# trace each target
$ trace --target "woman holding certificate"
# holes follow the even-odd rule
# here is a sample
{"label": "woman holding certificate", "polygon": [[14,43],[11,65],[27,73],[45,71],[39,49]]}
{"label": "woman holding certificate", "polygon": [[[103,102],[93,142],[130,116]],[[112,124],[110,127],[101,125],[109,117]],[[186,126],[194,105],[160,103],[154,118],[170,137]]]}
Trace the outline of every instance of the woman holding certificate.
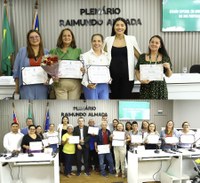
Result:
{"label": "woman holding certificate", "polygon": [[137,41],[136,40],[135,36],[129,36],[127,35],[128,31],[127,23],[125,19],[121,18],[116,18],[113,24],[111,36],[106,38],[105,41],[105,45],[104,50],[108,52],[111,57],[110,70],[112,81],[110,85],[111,93],[111,99],[128,99],[132,98],[132,91],[134,84],[134,64],[135,60],[134,56],[139,59],[139,53],[140,53]]}
{"label": "woman holding certificate", "polygon": [[167,85],[164,78],[163,77],[163,71],[165,75],[165,76],[170,77],[172,74],[172,65],[169,57],[164,45],[162,38],[158,35],[155,35],[149,39],[149,52],[147,53],[141,54],[135,67],[136,71],[135,71],[137,79],[141,82],[140,93],[140,98],[143,99],[168,99],[168,96]]}
{"label": "woman holding certificate", "polygon": [[170,137],[174,137],[178,139],[179,137],[180,136],[178,131],[175,129],[174,128],[174,122],[170,120],[169,120],[166,125],[165,129],[160,132],[161,144],[161,146],[162,150],[166,150],[175,149],[173,148],[177,145],[178,141],[177,139],[177,142],[175,142],[175,139],[172,139],[171,141],[166,138]]}
{"label": "woman holding certificate", "polygon": [[[47,79],[41,83],[41,78],[37,78],[36,76],[39,75],[39,71],[41,71],[40,63],[41,63],[42,56],[48,53],[48,50],[43,48],[43,44],[41,36],[39,32],[35,30],[30,30],[27,35],[27,47],[20,48],[15,60],[13,72],[13,76],[15,80],[15,93],[20,95],[21,100],[22,99],[32,99],[30,100],[39,99],[47,99],[48,95],[48,86],[49,85],[43,84],[47,82]],[[28,68],[29,72],[26,72],[26,77],[21,75],[27,70]],[[33,77],[34,75],[34,79],[33,81]]]}
{"label": "woman holding certificate", "polygon": [[72,173],[72,162],[74,158],[75,150],[75,144],[71,144],[69,143],[69,139],[72,135],[73,137],[73,129],[74,129],[72,125],[70,123],[67,127],[67,133],[66,133],[62,136],[62,140],[63,150],[62,150],[64,154],[65,164],[65,168],[64,173],[66,177],[70,178],[72,176],[70,175],[74,175],[76,174]]}
{"label": "woman holding certificate", "polygon": [[[80,55],[81,53],[81,49],[77,48],[76,49],[76,44],[74,35],[72,31],[70,29],[66,28],[67,29],[63,29],[60,34],[57,41],[57,48],[51,50],[50,53],[58,56],[59,60],[65,60],[66,62],[70,60],[79,60]],[[58,83],[54,84],[56,99],[80,99],[81,91],[81,81],[80,79],[66,78],[60,78]]]}
{"label": "woman holding certificate", "polygon": [[39,149],[39,146],[37,150],[36,149],[32,150],[34,149],[31,149],[30,144],[32,142],[41,142],[42,145],[41,139],[36,133],[36,127],[34,125],[30,125],[28,128],[29,131],[28,134],[24,135],[21,143],[21,146],[23,153],[30,153],[37,152],[41,152],[42,149]]}
{"label": "woman holding certificate", "polygon": [[55,129],[55,124],[50,124],[49,126],[49,130],[45,133],[44,134],[44,139],[48,139],[49,147],[53,149],[51,150],[55,153],[57,152],[59,139],[58,134],[57,130],[56,132]]}
{"label": "woman holding certificate", "polygon": [[[91,39],[91,43],[92,47],[91,50],[81,55],[81,60],[83,60],[84,61],[85,71],[82,82],[83,86],[83,90],[85,98],[86,99],[109,99],[109,93],[108,82],[110,82],[110,75],[109,70],[110,60],[107,53],[102,50],[103,40],[103,36],[100,34],[94,34]],[[100,72],[103,71],[107,71],[108,75],[106,83],[106,78],[104,79],[102,78],[106,76],[106,72]],[[96,74],[97,78],[95,80],[95,76]],[[95,81],[99,83],[94,83]],[[106,69],[106,70],[102,70],[102,69]]]}
{"label": "woman holding certificate", "polygon": [[151,122],[148,126],[148,131],[146,137],[144,139],[145,149],[158,149],[159,145],[158,146],[160,136],[158,132],[156,130],[156,124],[152,123]]}
{"label": "woman holding certificate", "polygon": [[131,141],[130,135],[124,129],[124,125],[122,123],[118,123],[116,127],[116,130],[114,130],[112,135],[111,136],[111,137],[113,141],[112,145],[114,146],[114,150],[115,164],[116,172],[115,176],[118,177],[119,177],[120,170],[120,166],[121,166],[122,178],[125,178],[125,167],[126,149],[126,144]]}

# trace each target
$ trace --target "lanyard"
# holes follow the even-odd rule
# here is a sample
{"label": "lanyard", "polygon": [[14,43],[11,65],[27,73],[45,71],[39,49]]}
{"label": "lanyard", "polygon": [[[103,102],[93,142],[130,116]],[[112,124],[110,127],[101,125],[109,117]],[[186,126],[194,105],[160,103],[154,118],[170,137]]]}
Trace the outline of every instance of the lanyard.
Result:
{"label": "lanyard", "polygon": [[[157,64],[157,59],[158,61],[159,52],[156,57],[155,64]],[[152,61],[151,58],[151,53],[149,56],[150,65]]]}

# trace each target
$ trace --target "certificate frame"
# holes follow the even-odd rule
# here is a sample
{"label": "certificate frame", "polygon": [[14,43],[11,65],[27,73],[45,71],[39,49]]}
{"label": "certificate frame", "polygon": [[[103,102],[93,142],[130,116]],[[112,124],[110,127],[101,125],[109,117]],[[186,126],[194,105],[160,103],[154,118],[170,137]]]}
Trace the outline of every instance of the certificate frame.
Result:
{"label": "certificate frame", "polygon": [[83,75],[83,74],[81,70],[81,69],[83,66],[83,61],[81,60],[60,60],[59,65],[58,74],[58,78],[78,79],[82,79]]}
{"label": "certificate frame", "polygon": [[22,79],[23,85],[29,85],[38,84],[42,84],[46,83],[48,79],[48,75],[47,74],[41,66],[32,66],[28,67],[22,67],[21,71],[22,73]]}
{"label": "certificate frame", "polygon": [[163,77],[164,79],[163,75],[164,73],[163,68],[163,64],[141,64],[140,67],[140,80],[158,81],[163,81]]}
{"label": "certificate frame", "polygon": [[111,82],[111,78],[110,74],[109,65],[87,65],[87,71],[88,79],[88,83],[93,83],[97,84],[104,83],[109,83]]}

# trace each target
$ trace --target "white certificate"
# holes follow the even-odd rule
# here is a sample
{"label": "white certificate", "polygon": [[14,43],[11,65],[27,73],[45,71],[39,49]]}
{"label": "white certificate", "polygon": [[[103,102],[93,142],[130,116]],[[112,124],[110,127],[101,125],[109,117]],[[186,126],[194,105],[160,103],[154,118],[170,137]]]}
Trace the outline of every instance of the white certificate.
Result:
{"label": "white certificate", "polygon": [[177,144],[179,141],[180,140],[176,137],[166,137],[165,139],[165,143],[168,144]]}
{"label": "white certificate", "polygon": [[43,139],[42,142],[44,147],[50,146],[49,145],[48,139]]}
{"label": "white certificate", "polygon": [[113,131],[113,140],[125,140],[125,132],[117,131]]}
{"label": "white certificate", "polygon": [[131,135],[131,143],[137,143],[135,144],[142,143],[143,142],[142,135]]}
{"label": "white certificate", "polygon": [[59,64],[59,68],[58,75],[59,78],[72,78],[81,79],[83,74],[81,70],[81,69],[83,66],[82,61],[78,60],[61,60]]}
{"label": "white certificate", "polygon": [[29,147],[31,151],[37,151],[42,150],[42,141],[37,141],[39,142],[31,142],[29,143]]}
{"label": "white certificate", "polygon": [[57,136],[53,137],[49,137],[48,139],[48,143],[51,144],[58,144],[59,141]]}
{"label": "white certificate", "polygon": [[180,136],[180,142],[182,143],[191,144],[195,142],[195,136],[191,134],[184,134]]}
{"label": "white certificate", "polygon": [[79,136],[70,136],[68,142],[70,144],[79,144]]}
{"label": "white certificate", "polygon": [[163,64],[143,64],[141,65],[140,66],[140,80],[158,81],[162,81],[163,79]]}
{"label": "white certificate", "polygon": [[113,140],[112,142],[112,146],[124,146],[125,145],[125,141],[123,140]]}
{"label": "white certificate", "polygon": [[90,65],[88,66],[87,66],[88,82],[91,83],[109,83],[111,80],[110,74],[109,67],[108,65]]}
{"label": "white certificate", "polygon": [[93,134],[91,135],[95,134],[93,135],[98,135],[99,129],[99,127],[93,127],[89,126],[88,130],[88,134]]}
{"label": "white certificate", "polygon": [[22,75],[23,85],[24,85],[41,84],[46,83],[48,79],[47,73],[46,73],[42,67],[38,66],[33,66],[35,67],[23,67],[22,70]]}
{"label": "white certificate", "polygon": [[151,134],[147,136],[148,145],[149,144],[157,144],[159,141],[159,136],[154,134]]}
{"label": "white certificate", "polygon": [[110,145],[108,144],[104,145],[99,145],[97,146],[98,150],[98,154],[105,154],[110,153]]}

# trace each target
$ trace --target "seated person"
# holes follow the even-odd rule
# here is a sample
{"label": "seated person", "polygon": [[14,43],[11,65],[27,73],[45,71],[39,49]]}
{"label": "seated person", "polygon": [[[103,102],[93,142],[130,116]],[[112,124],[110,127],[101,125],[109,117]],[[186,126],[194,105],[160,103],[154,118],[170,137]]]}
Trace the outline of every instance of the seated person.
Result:
{"label": "seated person", "polygon": [[35,125],[31,125],[28,127],[28,131],[29,130],[27,135],[24,135],[22,140],[21,147],[23,151],[23,153],[28,153],[41,152],[41,150],[38,150],[34,151],[30,150],[30,144],[28,143],[33,142],[37,142],[41,141],[41,139],[36,133],[36,129]]}
{"label": "seated person", "polygon": [[[183,130],[179,131],[180,135],[180,139],[181,139],[181,135],[189,135],[187,136],[192,135],[193,135],[194,139],[195,142],[195,132],[192,130],[190,130],[190,124],[186,121],[182,123],[182,129]],[[180,144],[179,142],[178,147],[183,148],[192,148],[192,145],[194,144],[188,143],[182,143],[180,140]]]}
{"label": "seated person", "polygon": [[148,127],[148,129],[146,137],[144,139],[145,149],[157,149],[158,148],[158,144],[149,143],[149,136],[152,135],[157,135],[159,137],[160,136],[158,132],[156,130],[156,125],[154,123],[150,123]]}
{"label": "seated person", "polygon": [[3,139],[3,145],[7,152],[10,153],[19,153],[21,150],[21,143],[23,136],[23,134],[19,132],[19,124],[17,123],[12,123],[11,126],[11,131],[9,133],[5,134],[4,138]]}

